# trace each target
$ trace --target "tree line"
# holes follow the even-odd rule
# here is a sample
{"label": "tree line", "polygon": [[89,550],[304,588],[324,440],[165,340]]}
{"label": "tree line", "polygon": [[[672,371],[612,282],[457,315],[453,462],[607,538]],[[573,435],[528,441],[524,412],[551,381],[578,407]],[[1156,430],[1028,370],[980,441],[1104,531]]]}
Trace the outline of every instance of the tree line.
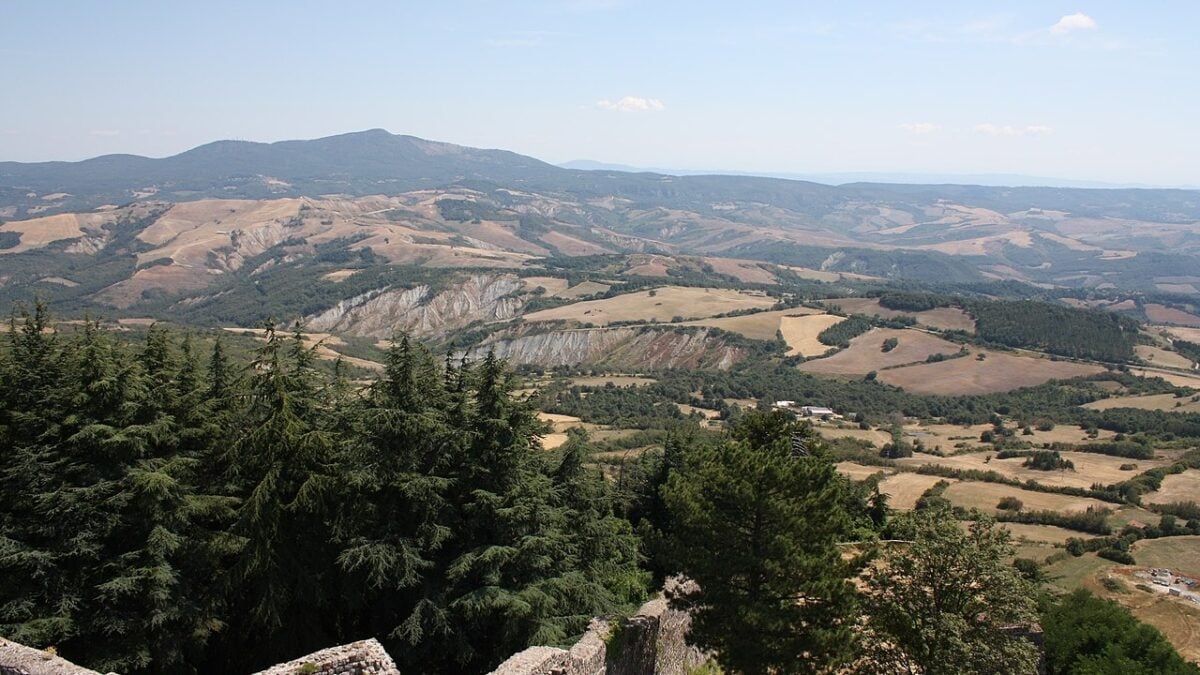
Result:
{"label": "tree line", "polygon": [[442,363],[423,348],[400,339],[388,354],[385,373],[364,388],[319,370],[301,339],[272,331],[249,364],[233,364],[218,340],[204,359],[191,341],[152,327],[142,345],[128,345],[89,322],[74,335],[54,334],[42,307],[15,323],[0,357],[0,634],[33,646],[55,646],[60,654],[95,669],[131,673],[245,672],[351,639],[378,636],[408,671],[481,672],[529,644],[554,644],[582,631],[593,616],[624,611],[644,598],[649,578],[640,566],[638,540],[629,523],[615,514],[608,484],[584,463],[578,446],[553,457],[542,452],[537,438],[545,430],[531,407],[510,395],[513,378],[502,362],[489,357],[476,364]]}

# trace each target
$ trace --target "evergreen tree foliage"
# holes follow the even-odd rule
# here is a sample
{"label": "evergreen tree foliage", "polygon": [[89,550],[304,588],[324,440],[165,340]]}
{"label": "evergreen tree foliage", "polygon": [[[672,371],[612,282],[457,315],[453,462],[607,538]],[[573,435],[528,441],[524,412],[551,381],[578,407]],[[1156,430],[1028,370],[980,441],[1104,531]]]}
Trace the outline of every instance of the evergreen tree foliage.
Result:
{"label": "evergreen tree foliage", "polygon": [[538,437],[547,431],[529,404],[512,397],[513,375],[492,355],[477,364],[439,362],[424,347],[399,336],[379,379],[364,387],[322,372],[300,337],[269,330],[251,363],[236,363],[219,339],[205,356],[192,339],[153,325],[140,345],[129,345],[90,322],[64,334],[54,332],[44,306],[14,316],[0,355],[0,634],[36,647],[55,647],[64,657],[94,668],[131,673],[246,672],[317,649],[371,635],[380,638],[408,672],[483,672],[529,644],[565,643],[597,615],[627,611],[644,597],[649,576],[640,570],[638,541],[605,480],[593,469],[586,437],[573,438],[558,456],[542,451]]}
{"label": "evergreen tree foliage", "polygon": [[836,543],[851,532],[854,523],[845,509],[847,483],[824,456],[817,438],[809,436],[810,457],[793,455],[792,435],[804,430],[783,412],[747,414],[726,442],[714,447],[700,447],[690,450],[679,470],[671,475],[662,495],[671,515],[670,541],[674,570],[695,583],[682,585],[673,595],[673,603],[694,613],[689,641],[716,651],[716,658],[725,669],[740,673],[811,672],[845,662],[854,652],[857,611],[856,593],[850,580],[858,570],[857,562],[844,560]]}

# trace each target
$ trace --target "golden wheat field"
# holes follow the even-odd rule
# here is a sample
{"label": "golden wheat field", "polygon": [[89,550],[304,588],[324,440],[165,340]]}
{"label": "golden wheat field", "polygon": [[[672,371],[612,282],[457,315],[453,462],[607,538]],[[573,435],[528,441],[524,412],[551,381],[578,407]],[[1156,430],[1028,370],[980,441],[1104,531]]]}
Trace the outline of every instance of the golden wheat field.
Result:
{"label": "golden wheat field", "polygon": [[667,286],[661,288],[619,295],[608,298],[579,302],[527,314],[524,318],[529,322],[571,320],[599,325],[606,325],[613,322],[642,320],[664,322],[680,316],[685,319],[705,318],[737,310],[770,308],[776,301],[764,295],[727,289]]}

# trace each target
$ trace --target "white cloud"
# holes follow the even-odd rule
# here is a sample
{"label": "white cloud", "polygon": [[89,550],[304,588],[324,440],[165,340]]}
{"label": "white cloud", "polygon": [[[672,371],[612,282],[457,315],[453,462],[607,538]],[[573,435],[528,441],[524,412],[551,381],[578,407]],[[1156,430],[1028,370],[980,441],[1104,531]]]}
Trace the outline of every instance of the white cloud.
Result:
{"label": "white cloud", "polygon": [[898,128],[913,134],[923,135],[932,133],[938,131],[941,127],[936,124],[928,122],[919,122],[917,123],[902,123],[898,125]]}
{"label": "white cloud", "polygon": [[622,112],[640,112],[661,111],[665,109],[665,105],[661,100],[653,98],[647,98],[632,96],[625,96],[616,101],[605,99],[596,102],[596,107],[606,110]]}
{"label": "white cloud", "polygon": [[1098,26],[1097,22],[1091,17],[1081,12],[1063,16],[1050,29],[1051,33],[1058,35],[1063,35],[1078,30],[1095,30]]}
{"label": "white cloud", "polygon": [[1049,126],[1041,125],[1030,125],[1022,127],[1016,127],[1009,125],[999,125],[988,123],[983,123],[975,126],[974,130],[980,133],[993,136],[1000,136],[1011,137],[1044,135],[1049,133],[1053,130]]}
{"label": "white cloud", "polygon": [[121,131],[115,130],[93,130],[89,132],[92,136],[103,137],[115,137],[119,135]]}

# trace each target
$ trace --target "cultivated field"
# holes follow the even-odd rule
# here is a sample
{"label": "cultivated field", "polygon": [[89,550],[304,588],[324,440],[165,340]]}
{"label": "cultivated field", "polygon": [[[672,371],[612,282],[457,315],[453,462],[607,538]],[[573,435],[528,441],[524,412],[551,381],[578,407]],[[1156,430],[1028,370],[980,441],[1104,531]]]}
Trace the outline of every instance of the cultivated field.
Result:
{"label": "cultivated field", "polygon": [[[1041,471],[1023,467],[1024,458],[995,459],[993,452],[982,451],[945,457],[915,452],[912,457],[897,460],[899,464],[916,465],[938,465],[965,470],[993,471],[1002,475],[1024,481],[1031,480],[1047,486],[1064,486],[1090,488],[1093,483],[1111,484],[1127,480],[1137,473],[1169,463],[1169,459],[1135,460],[1083,452],[1061,452],[1062,457],[1071,461],[1075,467],[1075,471]],[[1121,471],[1119,466],[1134,462],[1138,467],[1137,471]]]}
{"label": "cultivated field", "polygon": [[577,417],[569,415],[539,412],[538,417],[541,421],[550,423],[552,431],[541,437],[542,448],[548,450],[558,448],[569,440],[566,431],[572,428],[584,428],[588,426]]}
{"label": "cultivated field", "polygon": [[1033,491],[996,483],[964,481],[951,485],[943,495],[955,505],[967,508],[976,508],[986,513],[994,513],[1000,511],[995,507],[1003,497],[1015,497],[1023,503],[1023,510],[1046,510],[1062,512],[1081,512],[1091,508],[1111,508],[1111,505],[1099,500]]}
{"label": "cultivated field", "polygon": [[[908,424],[903,427],[906,436],[914,440],[920,440],[928,448],[940,448],[944,451],[960,448],[978,447],[987,445],[980,440],[982,433],[993,429],[992,424],[981,424],[966,426],[946,424]],[[1096,440],[1107,440],[1116,435],[1113,431],[1099,430],[1096,439],[1089,439],[1085,430],[1077,426],[1059,425],[1048,431],[1034,430],[1033,436],[1026,436],[1014,425],[1007,425],[1009,429],[1020,435],[1021,439],[1037,445],[1045,443],[1081,443]]]}
{"label": "cultivated field", "polygon": [[880,472],[886,473],[890,473],[894,470],[884,467],[865,465],[849,461],[844,461],[836,464],[836,470],[851,479],[857,481],[864,480]]}
{"label": "cultivated field", "polygon": [[[1041,384],[1050,380],[1075,378],[1104,372],[1100,366],[1016,355],[1007,353],[974,350],[970,355],[935,363],[925,363],[882,371],[878,375],[880,381],[920,394],[949,395],[973,395],[1002,392]],[[976,360],[976,353],[986,353],[985,361]]]}
{"label": "cultivated field", "polygon": [[[802,371],[830,375],[859,375],[905,364],[921,363],[934,354],[952,355],[958,353],[960,349],[958,345],[921,331],[873,328],[866,333],[853,339],[849,347],[825,358],[805,362],[799,366]],[[897,339],[897,346],[887,353],[882,350],[883,343],[889,339]]]}
{"label": "cultivated field", "polygon": [[1151,378],[1160,378],[1176,386],[1188,387],[1196,389],[1200,389],[1200,374],[1195,375],[1191,375],[1183,373],[1165,372],[1135,368],[1131,368],[1129,372],[1140,377]]}
{"label": "cultivated field", "polygon": [[1047,525],[1016,523],[1001,523],[999,526],[1010,531],[1014,539],[1048,544],[1063,545],[1069,538],[1079,538],[1081,533],[1061,527]]}
{"label": "cultivated field", "polygon": [[657,289],[619,295],[610,298],[580,302],[526,314],[524,319],[529,322],[564,320],[573,320],[602,326],[617,321],[647,320],[652,321],[669,321],[676,316],[687,319],[704,318],[737,310],[770,308],[776,301],[765,296],[728,289],[694,288],[669,286]]}
{"label": "cultivated field", "polygon": [[569,381],[573,386],[584,386],[591,387],[606,386],[610,384],[616,387],[637,386],[642,386],[652,384],[657,381],[653,378],[640,376],[626,375],[601,375],[599,376],[587,376],[571,378]]}
{"label": "cultivated field", "polygon": [[558,297],[569,298],[575,298],[593,295],[606,292],[610,289],[610,285],[592,281],[584,281],[556,294]]}
{"label": "cultivated field", "polygon": [[788,346],[788,355],[801,355],[807,357],[819,356],[833,348],[820,342],[817,337],[820,333],[828,328],[841,322],[845,318],[826,314],[814,314],[809,316],[789,317],[781,317],[779,330]]}
{"label": "cultivated field", "polygon": [[1162,367],[1188,369],[1193,368],[1194,364],[1191,360],[1179,353],[1148,345],[1139,345],[1135,347],[1135,351],[1138,357],[1153,365]]}
{"label": "cultivated field", "polygon": [[570,283],[565,279],[556,277],[540,276],[534,277],[524,277],[523,280],[525,288],[531,291],[538,288],[544,289],[545,293],[548,297],[560,297],[565,290],[566,292]]}
{"label": "cultivated field", "polygon": [[1146,328],[1165,332],[1175,338],[1181,339],[1192,342],[1200,343],[1200,328],[1192,327],[1154,326]]}
{"label": "cultivated field", "polygon": [[[1167,475],[1163,480],[1160,489],[1142,497],[1142,502],[1149,504],[1161,504],[1175,502],[1195,501],[1200,502],[1200,470],[1190,469],[1178,474]],[[1200,554],[1200,547],[1195,553]],[[1196,570],[1199,575],[1200,570]]]}
{"label": "cultivated field", "polygon": [[800,307],[786,310],[768,310],[740,316],[702,319],[684,322],[683,325],[694,325],[718,328],[726,331],[738,333],[748,338],[769,341],[775,340],[784,320],[790,317],[802,317],[810,315],[820,315],[821,311],[808,308]]}
{"label": "cultivated field", "polygon": [[836,298],[825,301],[825,305],[839,306],[844,313],[873,315],[888,318],[894,318],[907,315],[915,317],[920,324],[945,330],[961,330],[974,333],[975,321],[961,309],[949,307],[937,308],[921,312],[907,312],[894,310],[880,306],[878,298]]}
{"label": "cultivated field", "polygon": [[1132,548],[1132,553],[1140,566],[1159,567],[1169,568],[1174,572],[1195,578],[1200,578],[1200,536],[1175,536],[1137,541]]}
{"label": "cultivated field", "polygon": [[1200,328],[1200,317],[1184,311],[1158,304],[1145,304],[1144,310],[1147,317],[1152,323],[1173,324],[1188,327]]}
{"label": "cultivated field", "polygon": [[941,480],[949,480],[938,477],[908,472],[902,472],[889,476],[880,483],[879,488],[882,493],[888,496],[890,507],[900,510],[908,510],[914,508],[918,500],[928,489]]}
{"label": "cultivated field", "polygon": [[114,220],[114,216],[110,214],[61,214],[57,215],[0,224],[0,232],[17,233],[20,238],[16,246],[0,250],[0,254],[18,253],[44,247],[56,241],[86,236],[89,230],[97,230],[105,223]]}
{"label": "cultivated field", "polygon": [[875,429],[862,430],[856,427],[850,427],[840,428],[818,424],[813,427],[821,436],[828,439],[851,438],[868,441],[880,446],[891,441],[891,435],[886,431]]}
{"label": "cultivated field", "polygon": [[709,257],[703,259],[705,263],[709,264],[715,272],[733,277],[743,282],[751,283],[774,284],[778,282],[774,274],[767,270],[759,262],[726,258]]}
{"label": "cultivated field", "polygon": [[1103,399],[1086,404],[1082,407],[1095,410],[1105,410],[1117,408],[1133,408],[1147,410],[1156,410],[1172,412],[1200,412],[1200,401],[1193,401],[1196,395],[1187,396],[1180,398],[1171,393],[1153,395],[1118,397]]}

